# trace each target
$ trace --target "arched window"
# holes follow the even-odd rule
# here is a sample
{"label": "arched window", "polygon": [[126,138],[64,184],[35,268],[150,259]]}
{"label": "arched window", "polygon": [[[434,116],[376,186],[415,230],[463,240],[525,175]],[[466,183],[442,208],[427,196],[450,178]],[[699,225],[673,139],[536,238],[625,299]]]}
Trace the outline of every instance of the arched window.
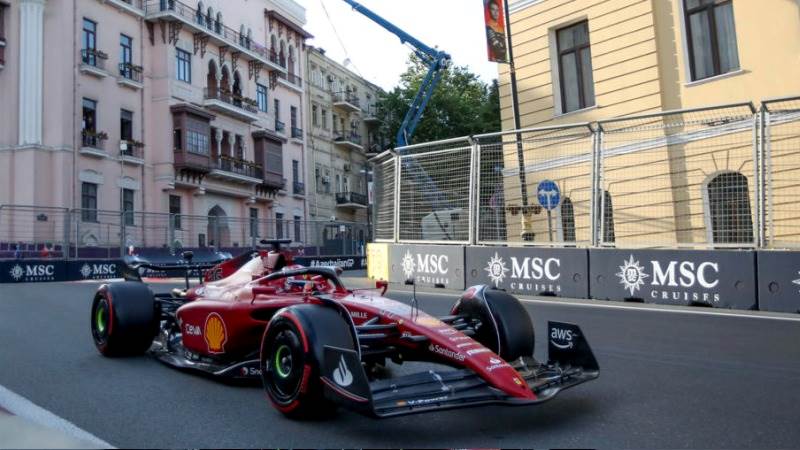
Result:
{"label": "arched window", "polygon": [[248,28],[247,32],[246,43],[246,48],[250,49],[252,40],[252,30]]}
{"label": "arched window", "polygon": [[573,203],[569,197],[565,197],[562,201],[560,208],[563,242],[568,242],[573,243],[576,241],[575,220]]}
{"label": "arched window", "polygon": [[237,69],[233,76],[233,89],[232,87],[234,105],[241,107],[242,101],[241,94],[242,96],[241,78],[239,73]]}
{"label": "arched window", "polygon": [[613,204],[611,194],[605,190],[603,192],[603,197],[598,205],[598,209],[600,209],[598,216],[602,218],[602,243],[615,243],[615,229]]}
{"label": "arched window", "polygon": [[748,180],[745,176],[738,172],[728,172],[717,175],[709,181],[706,187],[708,206],[708,225],[710,225],[711,237],[715,244],[748,244],[753,242],[753,231]]}
{"label": "arched window", "polygon": [[290,45],[288,51],[288,71],[290,74],[294,74],[295,70],[294,65],[295,60],[294,53],[294,47]]}
{"label": "arched window", "polygon": [[279,55],[278,53],[279,62],[282,67],[286,67],[286,49],[285,42],[281,39],[279,46]]}
{"label": "arched window", "polygon": [[223,33],[222,32],[223,22],[223,18],[221,12],[217,12],[215,27],[215,32],[219,34]]}
{"label": "arched window", "polygon": [[244,25],[242,25],[240,26],[239,35],[239,43],[241,46],[245,46],[246,35],[245,34],[245,29]]}
{"label": "arched window", "polygon": [[202,25],[204,22],[204,18],[203,11],[204,9],[202,1],[198,3],[198,7],[196,13],[196,21],[197,23]]}
{"label": "arched window", "polygon": [[214,28],[214,17],[213,10],[210,6],[207,11],[206,22],[206,26],[209,30],[213,30]]}
{"label": "arched window", "polygon": [[214,59],[211,59],[209,62],[207,78],[207,82],[208,96],[211,98],[216,98],[217,94],[218,85],[217,80],[217,67]]}

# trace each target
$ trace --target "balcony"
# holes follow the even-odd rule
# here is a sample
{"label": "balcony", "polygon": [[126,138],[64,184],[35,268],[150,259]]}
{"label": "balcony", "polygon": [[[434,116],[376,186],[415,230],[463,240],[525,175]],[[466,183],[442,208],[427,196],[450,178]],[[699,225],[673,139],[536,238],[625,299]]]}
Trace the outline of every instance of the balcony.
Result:
{"label": "balcony", "polygon": [[283,176],[282,173],[278,173],[266,171],[265,170],[262,185],[269,189],[279,190],[283,190],[285,188],[287,181]]}
{"label": "balcony", "polygon": [[208,154],[201,154],[182,149],[174,149],[174,166],[177,172],[182,172],[184,171],[199,174],[207,174],[211,169],[210,158]]}
{"label": "balcony", "polygon": [[302,80],[299,76],[289,73],[278,73],[278,80],[283,84],[293,89],[298,91],[302,91],[302,87],[303,85]]}
{"label": "balcony", "polygon": [[296,127],[292,127],[291,130],[291,138],[294,139],[301,141],[303,140],[303,129],[298,128]]}
{"label": "balcony", "polygon": [[254,122],[258,119],[257,101],[234,94],[229,91],[224,91],[220,89],[214,89],[204,88],[204,101],[203,106],[211,110],[249,123]]}
{"label": "balcony", "polygon": [[106,158],[108,155],[105,150],[105,142],[108,138],[108,135],[104,132],[100,131],[100,132],[92,130],[83,130],[81,133],[82,143],[80,153],[87,156],[98,158]]}
{"label": "balcony", "polygon": [[281,121],[276,119],[275,122],[275,130],[276,132],[281,134],[285,134],[285,127],[286,129],[285,123],[281,122]]}
{"label": "balcony", "polygon": [[366,195],[358,193],[352,192],[346,192],[344,193],[337,193],[336,196],[337,207],[357,209],[366,209],[368,204],[368,200]]}
{"label": "balcony", "polygon": [[234,158],[223,155],[213,163],[209,176],[211,177],[244,184],[261,184],[263,180],[263,171],[261,166],[253,162]]}
{"label": "balcony", "polygon": [[293,195],[301,197],[305,195],[305,187],[304,183],[300,182],[294,182],[293,185]]}
{"label": "balcony", "polygon": [[119,85],[133,89],[138,90],[143,88],[143,69],[141,66],[137,66],[130,63],[120,63],[118,67],[119,69],[119,77],[117,81]]}
{"label": "balcony", "polygon": [[144,15],[143,0],[104,0],[108,3],[116,6],[118,10],[125,12],[137,17],[143,17]]}
{"label": "balcony", "polygon": [[105,67],[105,63],[108,58],[107,54],[101,51],[94,49],[83,49],[81,52],[81,62],[79,70],[83,73],[100,78],[104,78],[109,75]]}
{"label": "balcony", "polygon": [[144,144],[133,140],[120,140],[120,157],[123,163],[134,165],[144,165]]}
{"label": "balcony", "polygon": [[360,100],[356,96],[351,93],[347,92],[333,93],[334,106],[351,113],[360,111]]}
{"label": "balcony", "polygon": [[368,125],[377,125],[381,123],[381,120],[378,111],[377,106],[373,105],[370,105],[363,109],[363,122]]}
{"label": "balcony", "polygon": [[344,149],[348,149],[362,151],[363,149],[361,136],[357,133],[353,131],[349,132],[343,132],[334,130],[334,144]]}
{"label": "balcony", "polygon": [[275,62],[277,59],[269,49],[257,43],[236,31],[218,22],[211,17],[206,17],[202,12],[198,13],[196,6],[191,6],[177,0],[145,0],[145,18],[149,21],[163,20],[169,22],[178,22],[183,27],[193,33],[203,33],[210,37],[210,42],[219,47],[231,47],[232,51],[240,53],[244,58],[262,63],[269,71],[286,72],[285,68]]}

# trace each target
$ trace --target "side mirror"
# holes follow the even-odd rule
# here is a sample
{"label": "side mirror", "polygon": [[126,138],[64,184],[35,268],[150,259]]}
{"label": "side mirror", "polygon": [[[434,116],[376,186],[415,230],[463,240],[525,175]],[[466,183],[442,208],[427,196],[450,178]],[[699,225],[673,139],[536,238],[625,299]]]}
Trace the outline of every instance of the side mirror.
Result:
{"label": "side mirror", "polygon": [[385,295],[385,294],[388,289],[388,287],[389,283],[387,281],[383,280],[377,280],[375,284],[376,288],[381,290],[381,296]]}

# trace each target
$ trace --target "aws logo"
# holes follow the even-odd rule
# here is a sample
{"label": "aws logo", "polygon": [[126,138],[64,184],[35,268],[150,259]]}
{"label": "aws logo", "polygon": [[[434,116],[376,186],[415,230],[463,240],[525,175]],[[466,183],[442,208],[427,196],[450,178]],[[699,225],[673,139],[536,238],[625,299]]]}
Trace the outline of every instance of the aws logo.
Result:
{"label": "aws logo", "polygon": [[557,348],[564,350],[571,349],[575,346],[575,338],[577,338],[577,334],[573,330],[557,328],[552,328],[550,334],[550,340],[551,344]]}

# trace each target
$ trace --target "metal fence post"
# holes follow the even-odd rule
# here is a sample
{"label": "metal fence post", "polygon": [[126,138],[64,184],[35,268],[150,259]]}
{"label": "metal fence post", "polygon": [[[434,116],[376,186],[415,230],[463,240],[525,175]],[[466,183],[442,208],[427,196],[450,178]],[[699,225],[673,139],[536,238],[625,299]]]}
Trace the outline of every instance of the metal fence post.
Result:
{"label": "metal fence post", "polygon": [[64,213],[64,219],[63,228],[64,226],[63,235],[64,241],[62,246],[64,253],[65,259],[68,260],[70,259],[70,251],[71,229],[71,215],[69,210],[65,208]]}
{"label": "metal fence post", "polygon": [[771,241],[774,235],[772,180],[773,172],[772,168],[771,135],[771,115],[767,105],[762,105],[761,112],[761,165],[762,207],[761,212],[762,216],[763,238],[762,245],[766,247],[772,244]]}
{"label": "metal fence post", "polygon": [[753,158],[755,181],[754,179],[755,210],[755,219],[754,223],[755,233],[755,244],[756,248],[762,248],[764,240],[762,216],[763,200],[763,190],[762,167],[763,163],[761,159],[763,142],[763,105],[762,109],[753,115]]}
{"label": "metal fence post", "polygon": [[602,144],[601,140],[602,130],[602,126],[598,124],[597,129],[593,129],[592,170],[591,178],[592,178],[590,198],[590,225],[591,229],[590,244],[593,248],[599,246],[599,235],[598,231],[599,227],[598,218],[598,194],[601,184],[600,179],[599,162],[602,157]]}
{"label": "metal fence post", "polygon": [[395,186],[393,212],[394,216],[393,237],[395,243],[399,242],[400,213],[401,185],[401,172],[402,158],[399,154],[394,157],[395,161]]}
{"label": "metal fence post", "polygon": [[168,216],[168,232],[167,236],[168,242],[168,248],[174,253],[175,249],[176,251],[175,244],[175,219],[176,215],[171,213]]}
{"label": "metal fence post", "polygon": [[477,140],[471,137],[469,139],[471,148],[470,163],[468,205],[469,211],[468,216],[468,241],[470,245],[475,245],[477,240],[479,224],[479,216],[477,211],[479,202],[480,182],[479,149],[480,148]]}

